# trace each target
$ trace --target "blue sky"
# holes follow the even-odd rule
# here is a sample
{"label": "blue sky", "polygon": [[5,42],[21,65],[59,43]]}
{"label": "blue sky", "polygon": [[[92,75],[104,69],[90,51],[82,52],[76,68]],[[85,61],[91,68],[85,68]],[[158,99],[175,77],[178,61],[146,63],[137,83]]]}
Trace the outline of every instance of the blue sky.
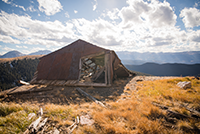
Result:
{"label": "blue sky", "polygon": [[0,55],[12,50],[17,50],[26,54],[40,50],[49,50],[54,51],[78,39],[82,39],[92,43],[101,47],[117,51],[157,52],[171,52],[194,51],[200,51],[200,0],[0,0]]}

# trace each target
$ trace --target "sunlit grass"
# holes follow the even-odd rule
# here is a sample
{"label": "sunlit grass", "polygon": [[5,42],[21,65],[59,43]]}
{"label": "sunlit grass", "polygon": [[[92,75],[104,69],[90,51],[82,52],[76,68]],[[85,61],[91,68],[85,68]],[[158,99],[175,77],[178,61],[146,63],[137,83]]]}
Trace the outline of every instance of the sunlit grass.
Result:
{"label": "sunlit grass", "polygon": [[[106,101],[108,107],[107,109],[100,106],[93,102],[78,104],[65,105],[47,104],[32,104],[24,103],[20,105],[15,103],[0,103],[0,111],[1,115],[0,120],[0,133],[21,133],[26,130],[27,126],[32,122],[27,120],[28,114],[32,112],[37,113],[41,106],[44,111],[44,116],[49,118],[50,121],[55,121],[58,125],[67,127],[74,123],[76,117],[87,114],[90,115],[95,122],[92,126],[83,125],[79,125],[72,133],[89,133],[94,134],[127,133],[158,134],[162,133],[166,134],[171,133],[195,133],[200,127],[200,123],[193,119],[183,120],[179,120],[171,124],[167,120],[168,116],[166,110],[163,110],[153,105],[152,101],[170,108],[170,110],[183,114],[190,117],[190,112],[183,107],[179,107],[178,103],[179,104],[186,104],[195,109],[200,110],[200,83],[198,80],[188,77],[184,78],[181,78],[151,81],[146,81],[138,82],[138,87],[134,90],[129,89],[127,92],[132,96],[128,99],[123,99],[119,101]],[[177,83],[181,81],[191,81],[192,85],[191,89],[182,89],[177,87]]]}
{"label": "sunlit grass", "polygon": [[[156,100],[160,100],[158,101],[163,102],[163,100],[167,100],[178,101],[186,103],[200,104],[200,83],[198,80],[185,77],[187,78],[181,78],[166,80],[148,81],[144,82],[140,82],[141,85],[142,83],[142,87],[138,87],[139,89],[138,93],[140,97],[148,97],[153,98]],[[189,89],[185,90],[178,87],[177,84],[177,83],[181,81],[191,81],[192,85],[191,89]]]}
{"label": "sunlit grass", "polygon": [[0,103],[0,112],[1,116],[0,117],[0,133],[3,134],[10,134],[21,133],[25,131],[28,126],[34,120],[28,120],[27,118],[28,114],[34,111],[37,111],[38,109],[38,107],[36,106],[31,106],[27,104],[20,105],[15,103]]}

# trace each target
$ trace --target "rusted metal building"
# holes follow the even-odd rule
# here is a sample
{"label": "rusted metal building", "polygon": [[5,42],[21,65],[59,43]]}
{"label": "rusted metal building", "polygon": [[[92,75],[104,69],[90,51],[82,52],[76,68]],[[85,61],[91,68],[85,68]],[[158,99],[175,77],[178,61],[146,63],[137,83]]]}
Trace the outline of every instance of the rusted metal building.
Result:
{"label": "rusted metal building", "polygon": [[80,39],[60,49],[45,56],[41,58],[39,63],[34,77],[31,82],[32,83],[52,85],[75,86],[110,86],[113,80],[122,77],[128,77],[133,74],[127,69],[124,66],[114,51],[102,48],[94,45]]}

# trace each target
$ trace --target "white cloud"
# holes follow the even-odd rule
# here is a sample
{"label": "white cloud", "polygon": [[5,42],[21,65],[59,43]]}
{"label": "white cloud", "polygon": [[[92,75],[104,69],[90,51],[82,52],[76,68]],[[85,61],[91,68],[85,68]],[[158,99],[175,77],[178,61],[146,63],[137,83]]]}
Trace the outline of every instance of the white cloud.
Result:
{"label": "white cloud", "polygon": [[200,30],[196,30],[198,31],[189,31],[188,38],[190,41],[191,42],[195,43],[199,43],[200,45]]}
{"label": "white cloud", "polygon": [[12,37],[4,35],[0,35],[0,41],[7,43],[16,44],[20,44],[20,41],[12,38]]}
{"label": "white cloud", "polygon": [[[154,52],[169,52],[174,51],[197,50],[200,45],[200,30],[195,31],[191,29],[186,31],[179,28],[175,26],[177,17],[169,3],[165,1],[163,2],[155,1],[157,0],[145,2],[141,0],[133,0],[135,1],[127,0],[128,6],[126,6],[121,9],[116,8],[106,12],[104,17],[93,20],[79,19],[73,19],[68,21],[64,24],[57,20],[53,21],[44,21],[34,20],[29,16],[21,16],[14,14],[9,14],[5,12],[0,12],[0,38],[2,42],[13,42],[13,44],[30,44],[35,45],[37,44],[46,46],[46,48],[51,48],[54,46],[59,47],[64,46],[73,41],[79,38],[112,50],[120,51],[127,50],[125,51]],[[68,17],[68,11],[64,14]],[[74,10],[75,14],[79,11]],[[107,21],[106,16],[110,18]]]}
{"label": "white cloud", "polygon": [[121,18],[124,25],[129,27],[131,26],[141,24],[139,25],[145,26],[148,28],[162,27],[169,26],[173,26],[175,25],[177,16],[175,14],[169,3],[165,1],[162,3],[158,1],[152,1],[149,3],[145,2],[142,0],[129,0],[126,2],[130,5],[126,7],[124,7],[120,10],[119,15]]}
{"label": "white cloud", "polygon": [[93,11],[95,11],[97,7],[98,3],[97,4],[97,0],[94,0],[95,4],[93,6]]}
{"label": "white cloud", "polygon": [[39,4],[39,9],[41,12],[45,12],[45,14],[49,16],[52,15],[53,15],[61,11],[62,10],[62,6],[60,2],[57,0],[47,0],[49,1],[45,0],[37,0]]}
{"label": "white cloud", "polygon": [[8,51],[10,51],[15,50],[15,49],[7,47],[4,47],[3,50]]}
{"label": "white cloud", "polygon": [[4,2],[8,4],[11,4],[13,6],[18,7],[24,10],[25,12],[26,10],[23,6],[17,5],[13,3],[11,2],[13,1],[5,0],[1,0]]}
{"label": "white cloud", "polygon": [[37,10],[35,9],[34,8],[32,5],[28,7],[28,10],[32,12],[35,12]]}
{"label": "white cloud", "polygon": [[74,10],[75,15],[77,13],[79,12],[76,10]]}
{"label": "white cloud", "polygon": [[10,4],[12,3],[8,1],[10,0],[1,0],[4,2],[8,4]]}
{"label": "white cloud", "polygon": [[118,8],[114,8],[112,11],[108,11],[107,14],[108,17],[112,20],[120,19],[119,18],[119,14],[118,16],[119,10]]}
{"label": "white cloud", "polygon": [[95,20],[91,21],[89,21],[85,19],[75,19],[77,20],[73,20],[72,22],[75,26],[77,30],[77,32],[81,35],[80,38],[82,38],[88,41],[95,42],[93,43],[98,44],[105,47],[106,46],[115,46],[120,45],[121,40],[119,34],[120,36],[120,30],[114,25],[110,23],[109,22],[102,19]]}
{"label": "white cloud", "polygon": [[25,46],[22,46],[16,45],[17,48],[23,48],[27,49],[29,47]]}
{"label": "white cloud", "polygon": [[74,34],[73,28],[73,24],[67,22],[64,26],[60,21],[57,20],[53,22],[49,21],[46,22],[37,20],[32,20],[31,17],[27,16],[19,16],[15,14],[9,14],[1,10],[0,15],[0,23],[1,27],[0,28],[0,32],[3,34],[0,34],[0,40],[3,42],[8,43],[21,44],[19,43],[30,44],[51,45],[61,45],[66,44],[68,38],[69,43],[72,39],[76,38]]}
{"label": "white cloud", "polygon": [[182,18],[182,22],[183,21],[186,28],[191,28],[196,26],[200,26],[200,10],[196,8],[184,8],[181,12],[180,17]]}
{"label": "white cloud", "polygon": [[22,6],[16,5],[13,5],[20,8],[24,10],[25,11],[27,10]]}
{"label": "white cloud", "polygon": [[65,17],[70,18],[70,17],[68,13],[69,12],[65,12]]}

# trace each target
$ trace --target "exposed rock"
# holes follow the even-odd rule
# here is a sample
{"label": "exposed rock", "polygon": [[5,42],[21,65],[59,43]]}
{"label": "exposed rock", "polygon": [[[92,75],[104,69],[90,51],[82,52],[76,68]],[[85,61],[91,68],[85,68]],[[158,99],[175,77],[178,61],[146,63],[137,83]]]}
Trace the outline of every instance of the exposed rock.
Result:
{"label": "exposed rock", "polygon": [[176,85],[179,87],[183,89],[191,88],[191,82],[189,81],[183,81],[185,82],[180,82]]}
{"label": "exposed rock", "polygon": [[89,117],[91,116],[87,115],[83,115],[85,116],[80,116],[80,124],[83,125],[87,125],[91,126],[94,122],[94,120]]}
{"label": "exposed rock", "polygon": [[57,129],[55,129],[53,133],[54,134],[59,134],[61,132]]}

